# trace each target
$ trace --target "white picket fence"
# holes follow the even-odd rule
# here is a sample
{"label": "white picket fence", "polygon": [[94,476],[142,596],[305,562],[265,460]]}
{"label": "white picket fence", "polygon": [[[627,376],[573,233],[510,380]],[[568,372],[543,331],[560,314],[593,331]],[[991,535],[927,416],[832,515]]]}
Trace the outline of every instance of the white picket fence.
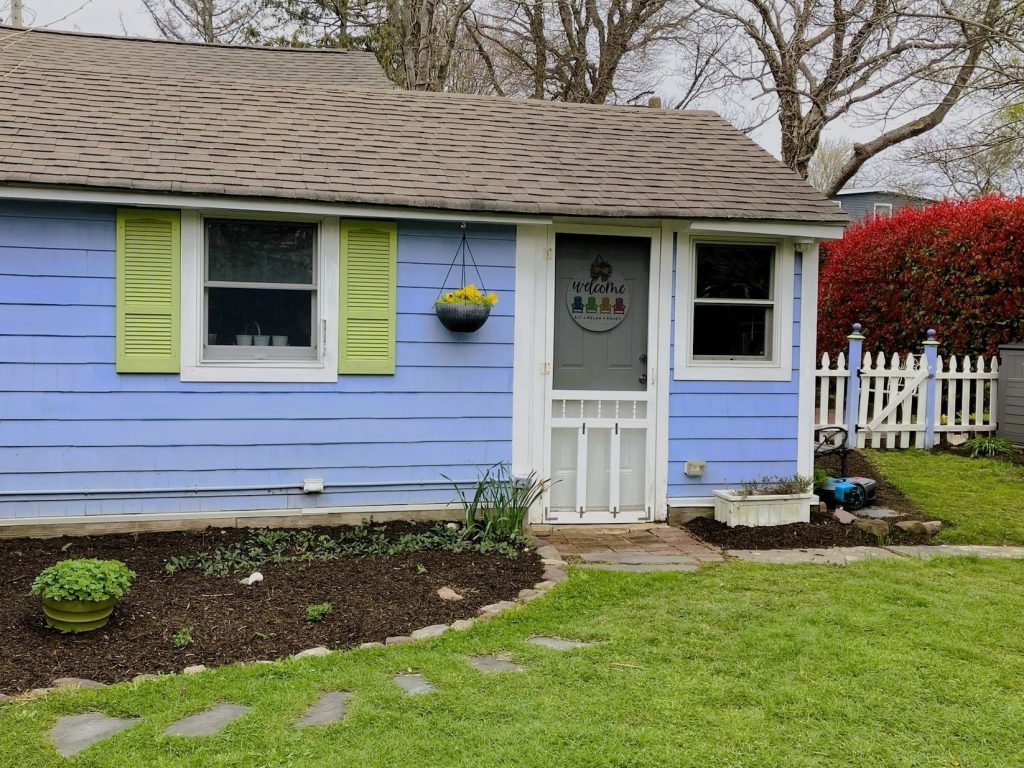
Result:
{"label": "white picket fence", "polygon": [[[928,370],[925,355],[910,353],[903,355],[866,352],[863,356],[860,372],[856,420],[856,443],[857,447],[896,448],[923,447],[926,429]],[[934,431],[937,441],[942,433],[988,433],[996,430],[995,404],[997,395],[998,359],[970,358],[953,356],[945,360],[937,356],[934,391]],[[817,373],[816,427],[843,426],[850,430],[846,417],[849,373],[846,354],[840,353],[834,361],[827,353],[822,355]]]}

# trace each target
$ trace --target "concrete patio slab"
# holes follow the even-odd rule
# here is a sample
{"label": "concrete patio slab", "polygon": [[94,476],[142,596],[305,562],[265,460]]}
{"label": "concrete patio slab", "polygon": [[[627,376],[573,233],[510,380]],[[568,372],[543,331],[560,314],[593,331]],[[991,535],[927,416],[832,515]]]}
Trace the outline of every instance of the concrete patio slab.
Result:
{"label": "concrete patio slab", "polygon": [[91,712],[83,714],[61,717],[50,731],[50,737],[58,753],[64,757],[70,757],[91,745],[135,725],[140,722],[140,718],[114,718],[98,712]]}
{"label": "concrete patio slab", "polygon": [[907,557],[926,559],[944,556],[973,556],[991,558],[1016,559],[1024,559],[1024,547],[1018,546],[955,545],[903,545],[887,547],[891,551]]}

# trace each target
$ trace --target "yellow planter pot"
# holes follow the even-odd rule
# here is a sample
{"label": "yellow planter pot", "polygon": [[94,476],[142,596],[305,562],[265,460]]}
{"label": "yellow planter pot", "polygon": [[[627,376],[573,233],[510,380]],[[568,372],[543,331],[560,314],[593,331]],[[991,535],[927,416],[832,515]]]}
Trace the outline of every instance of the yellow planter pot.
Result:
{"label": "yellow planter pot", "polygon": [[42,601],[44,615],[49,626],[62,632],[78,633],[91,631],[106,625],[116,602],[116,598],[98,602],[88,601],[61,601],[44,597]]}

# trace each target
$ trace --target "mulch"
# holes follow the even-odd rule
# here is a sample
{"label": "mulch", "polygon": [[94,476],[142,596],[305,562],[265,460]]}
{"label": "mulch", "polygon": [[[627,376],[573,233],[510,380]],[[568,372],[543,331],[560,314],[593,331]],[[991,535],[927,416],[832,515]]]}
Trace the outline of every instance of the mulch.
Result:
{"label": "mulch", "polygon": [[[507,599],[541,580],[543,567],[535,553],[525,553],[513,560],[495,554],[428,552],[397,556],[344,559],[324,564],[263,566],[264,582],[248,587],[237,582],[245,573],[219,579],[188,571],[166,576],[163,567],[168,557],[206,550],[244,538],[250,532],[243,529],[65,538],[0,540],[0,559],[4,572],[0,593],[0,691],[8,693],[49,685],[57,677],[81,677],[108,683],[122,681],[143,673],[166,673],[199,663],[209,666],[282,657],[318,645],[339,649],[408,633],[417,628],[473,616],[481,606]],[[39,598],[28,595],[33,578],[44,568],[70,556],[124,560],[138,575],[130,594],[118,604],[108,626],[90,633],[65,636],[44,626]],[[308,623],[304,618],[305,607],[329,601],[334,609],[321,623]],[[180,651],[172,647],[171,636],[186,625],[193,628],[194,644]],[[462,601],[447,602],[435,593],[447,585],[465,597]],[[387,535],[396,537],[409,524],[395,523],[387,525]]]}
{"label": "mulch", "polygon": [[[810,522],[775,526],[752,527],[738,526],[731,528],[710,518],[699,517],[684,524],[685,528],[702,541],[726,549],[798,549],[849,546],[877,546],[879,542],[874,535],[851,525],[845,525],[834,519],[830,513],[812,512]],[[902,519],[928,519],[914,503],[858,453],[852,451],[847,458],[847,473],[852,476],[858,475],[873,478],[877,481],[877,499],[874,506],[888,508],[898,513],[900,517],[887,519],[890,523]],[[929,536],[906,533],[892,526],[886,543],[900,545],[928,544],[931,540]],[[839,475],[839,457],[829,456],[818,460],[817,464],[834,476]]]}

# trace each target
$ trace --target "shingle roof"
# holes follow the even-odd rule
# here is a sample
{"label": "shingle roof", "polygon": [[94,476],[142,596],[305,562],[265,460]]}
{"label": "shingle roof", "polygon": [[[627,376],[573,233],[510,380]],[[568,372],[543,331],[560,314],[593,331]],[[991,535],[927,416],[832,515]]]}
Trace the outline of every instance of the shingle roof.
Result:
{"label": "shingle roof", "polygon": [[[408,92],[343,83],[352,54],[194,46],[43,32],[17,33],[0,27],[0,77],[4,103],[0,112],[0,182],[66,185],[194,194],[209,194],[438,209],[563,215],[780,220],[844,224],[849,220],[840,209],[715,113],[506,99],[498,97]],[[322,62],[340,61],[338,78]]]}

